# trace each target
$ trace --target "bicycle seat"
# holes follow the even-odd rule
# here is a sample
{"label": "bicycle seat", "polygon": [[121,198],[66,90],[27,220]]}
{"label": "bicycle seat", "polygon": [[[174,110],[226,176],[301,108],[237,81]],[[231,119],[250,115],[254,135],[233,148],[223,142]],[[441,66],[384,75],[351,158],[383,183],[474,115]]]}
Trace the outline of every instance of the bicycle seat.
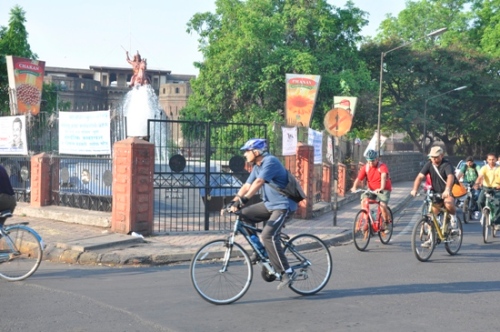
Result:
{"label": "bicycle seat", "polygon": [[0,218],[5,218],[12,217],[13,215],[11,210],[2,210],[4,211],[0,211]]}

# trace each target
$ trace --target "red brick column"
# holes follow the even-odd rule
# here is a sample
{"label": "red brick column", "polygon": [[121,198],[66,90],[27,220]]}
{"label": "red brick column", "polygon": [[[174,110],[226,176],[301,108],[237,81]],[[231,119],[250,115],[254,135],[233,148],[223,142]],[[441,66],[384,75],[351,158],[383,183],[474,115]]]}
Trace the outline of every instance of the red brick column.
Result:
{"label": "red brick column", "polygon": [[41,153],[31,157],[31,198],[30,205],[34,207],[40,207],[50,205],[51,203],[50,194],[51,196],[50,187],[51,172],[50,161],[50,156],[45,153]]}
{"label": "red brick column", "polygon": [[345,189],[346,181],[346,173],[347,175],[346,165],[342,164],[343,163],[338,163],[338,175],[337,190],[338,194],[340,197],[344,197],[345,195],[346,187]]}
{"label": "red brick column", "polygon": [[154,190],[153,185],[154,163],[154,144],[145,141],[137,138],[128,138],[114,144],[113,167],[113,195],[111,229],[112,231],[127,234],[131,232],[135,232],[145,235],[151,234],[153,229],[153,212]]}
{"label": "red brick column", "polygon": [[332,166],[327,164],[323,164],[322,169],[322,173],[321,200],[324,202],[331,202],[331,194],[332,172]]}
{"label": "red brick column", "polygon": [[299,207],[296,214],[299,218],[305,219],[309,219],[312,217],[313,207],[313,201],[314,195],[313,191],[314,171],[314,147],[307,145],[299,145],[297,148],[297,152],[295,174],[305,192],[307,199],[299,203]]}

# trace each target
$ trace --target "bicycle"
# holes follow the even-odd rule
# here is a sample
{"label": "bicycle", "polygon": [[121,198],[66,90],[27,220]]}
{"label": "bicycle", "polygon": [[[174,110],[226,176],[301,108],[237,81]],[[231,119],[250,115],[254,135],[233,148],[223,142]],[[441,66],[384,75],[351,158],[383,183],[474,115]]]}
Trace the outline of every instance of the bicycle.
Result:
{"label": "bicycle", "polygon": [[463,199],[462,207],[462,211],[464,223],[468,223],[472,218],[473,220],[473,212],[478,211],[478,207],[476,199],[474,198],[474,194],[473,189],[470,183],[464,183],[467,189],[467,193],[464,200]]}
{"label": "bicycle", "polygon": [[486,190],[485,195],[486,200],[485,205],[482,210],[482,215],[480,221],[482,226],[483,236],[483,242],[488,243],[489,234],[491,231],[492,237],[496,237],[496,231],[497,233],[496,225],[492,223],[492,220],[495,220],[497,211],[496,212],[492,203],[492,199],[495,195],[495,191],[491,189],[482,189]]}
{"label": "bicycle", "polygon": [[[257,264],[262,267],[261,276],[266,282],[281,281],[281,274],[275,270],[267,256],[264,248],[260,249],[250,238],[251,234],[260,234],[263,230],[245,223],[239,218],[240,212],[235,212],[237,217],[234,223],[233,230],[226,239],[213,240],[201,246],[199,250],[193,256],[190,267],[190,274],[192,283],[196,291],[204,300],[217,305],[233,303],[242,297],[247,291],[252,283],[253,275],[252,261],[248,254],[241,244],[235,242],[236,235],[241,234],[257,255]],[[328,282],[332,272],[332,259],[329,249],[322,240],[312,234],[300,234],[292,238],[282,232],[280,232],[280,240],[290,266],[296,273],[296,278],[288,287],[294,292],[300,295],[312,295],[323,289]]]}
{"label": "bicycle", "polygon": [[[393,215],[391,210],[388,206],[387,208],[390,215],[390,220],[388,221],[383,220],[382,211],[375,192],[367,189],[367,190],[360,189],[355,192],[363,191],[368,194],[368,199],[363,201],[363,205],[361,210],[356,215],[353,226],[353,241],[356,248],[360,251],[364,251],[367,247],[370,241],[370,237],[376,234],[379,236],[381,243],[388,244],[393,234]],[[369,205],[377,205],[377,210],[371,210]]]}
{"label": "bicycle", "polygon": [[420,261],[425,262],[430,258],[436,246],[444,241],[446,251],[451,255],[457,254],[461,246],[463,238],[463,230],[460,218],[456,215],[456,228],[450,229],[451,218],[448,212],[444,207],[440,205],[440,211],[438,215],[434,214],[432,207],[442,202],[441,195],[433,192],[432,190],[427,190],[428,199],[433,203],[429,205],[427,214],[416,223],[412,232],[411,243],[412,250],[416,258]]}
{"label": "bicycle", "polygon": [[[27,226],[27,222],[4,226],[0,226],[0,277],[10,281],[18,281],[26,279],[36,272],[41,262],[43,255],[44,244],[42,238],[34,230]],[[10,210],[0,211],[0,218],[8,218],[13,216]]]}

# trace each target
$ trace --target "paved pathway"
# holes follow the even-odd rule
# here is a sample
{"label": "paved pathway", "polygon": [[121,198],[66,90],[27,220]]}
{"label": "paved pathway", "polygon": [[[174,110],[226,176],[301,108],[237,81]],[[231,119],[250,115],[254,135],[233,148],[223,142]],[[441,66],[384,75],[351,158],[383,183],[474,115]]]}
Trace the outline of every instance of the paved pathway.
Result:
{"label": "paved pathway", "polygon": [[[84,210],[70,209],[76,215],[67,217],[59,220],[40,218],[40,209],[33,208],[26,204],[20,203],[15,217],[9,220],[6,224],[22,221],[29,221],[31,227],[41,235],[46,245],[43,258],[53,261],[86,264],[125,265],[141,264],[150,265],[156,265],[169,264],[184,261],[189,261],[194,253],[202,244],[211,240],[225,237],[227,233],[212,234],[205,234],[200,232],[192,233],[157,235],[144,238],[121,234],[112,233],[106,228],[61,221],[65,219],[76,220],[75,216],[92,213]],[[330,211],[308,220],[300,219],[294,219],[287,224],[284,232],[291,236],[301,233],[311,233],[318,236],[330,245],[348,241],[352,238],[352,222],[359,209],[359,201],[357,199],[340,207],[337,213],[337,225],[333,226],[334,211]],[[407,181],[395,183],[391,197],[390,205],[394,214],[413,198],[409,195],[413,182]],[[69,209],[65,208],[65,216]]]}

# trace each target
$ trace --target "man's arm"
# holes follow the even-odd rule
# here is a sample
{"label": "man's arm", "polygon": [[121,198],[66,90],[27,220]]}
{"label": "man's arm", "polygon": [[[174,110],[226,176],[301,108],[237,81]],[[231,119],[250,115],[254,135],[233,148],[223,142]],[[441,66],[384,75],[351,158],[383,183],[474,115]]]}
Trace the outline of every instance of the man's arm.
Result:
{"label": "man's arm", "polygon": [[359,182],[358,178],[356,178],[351,189],[351,192],[355,192],[357,188],[357,186]]}
{"label": "man's arm", "polygon": [[387,173],[381,173],[381,182],[380,187],[377,191],[376,189],[375,192],[380,192],[384,190],[386,182],[387,177]]}
{"label": "man's arm", "polygon": [[421,182],[425,177],[425,175],[421,173],[419,173],[415,179],[413,187],[410,193],[412,196],[416,196],[417,191],[419,186]]}
{"label": "man's arm", "polygon": [[446,198],[450,196],[451,190],[453,186],[454,182],[454,176],[451,172],[447,177],[445,190],[444,191],[442,195],[443,198]]}

